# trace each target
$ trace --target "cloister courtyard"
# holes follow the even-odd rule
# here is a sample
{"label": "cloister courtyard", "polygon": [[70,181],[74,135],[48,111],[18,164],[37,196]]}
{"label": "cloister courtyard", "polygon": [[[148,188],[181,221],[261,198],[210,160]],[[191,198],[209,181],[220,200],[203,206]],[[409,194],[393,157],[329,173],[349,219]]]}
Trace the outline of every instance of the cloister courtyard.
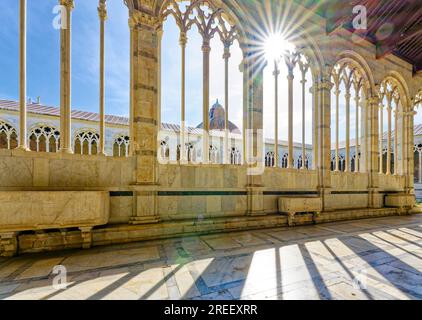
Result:
{"label": "cloister courtyard", "polygon": [[0,299],[107,299],[222,300],[299,299],[418,300],[422,298],[422,39],[422,6],[419,0],[372,1],[298,0],[89,0],[2,0],[0,4],[0,233]]}

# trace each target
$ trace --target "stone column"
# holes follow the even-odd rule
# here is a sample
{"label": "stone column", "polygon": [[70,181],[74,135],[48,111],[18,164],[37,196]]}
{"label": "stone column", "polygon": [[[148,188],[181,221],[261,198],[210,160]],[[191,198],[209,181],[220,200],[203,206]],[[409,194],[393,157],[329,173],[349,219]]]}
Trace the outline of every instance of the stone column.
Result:
{"label": "stone column", "polygon": [[391,175],[391,151],[392,133],[392,108],[391,104],[392,102],[392,98],[390,94],[387,94],[387,102],[388,122],[388,128],[387,147],[387,175]]}
{"label": "stone column", "polygon": [[317,125],[319,137],[319,146],[318,159],[319,189],[320,195],[323,200],[323,210],[326,206],[325,201],[326,197],[330,194],[331,190],[331,134],[330,130],[331,122],[331,90],[333,86],[330,80],[330,75],[328,74],[322,79],[321,79],[318,85],[318,91],[320,99],[319,106],[320,112]]}
{"label": "stone column", "polygon": [[288,78],[287,76],[288,82],[288,163],[287,168],[292,168],[294,167],[293,162],[294,161],[293,154],[293,79],[294,81],[293,68],[289,66],[288,71]]}
{"label": "stone column", "polygon": [[249,87],[248,83],[249,79],[249,75],[248,68],[249,68],[247,58],[246,50],[243,46],[242,51],[243,55],[243,59],[239,67],[242,73],[243,77],[243,107],[242,130],[242,143],[243,141],[242,148],[243,148],[242,153],[242,164],[246,163],[247,154],[246,133],[246,129],[248,126],[248,98],[249,94],[248,93]]}
{"label": "stone column", "polygon": [[274,66],[274,70],[273,74],[275,79],[275,110],[274,114],[275,118],[275,130],[274,151],[274,166],[277,167],[279,166],[279,152],[278,147],[279,143],[278,128],[278,120],[279,116],[278,111],[278,79],[280,74],[280,70],[278,69],[277,62],[275,62]]}
{"label": "stone column", "polygon": [[350,90],[350,84],[346,86],[346,91],[345,95],[346,105],[346,136],[345,141],[346,139],[345,162],[345,172],[350,172],[350,167],[351,163],[350,158],[350,101],[351,97]]}
{"label": "stone column", "polygon": [[[129,146],[129,155],[133,155],[134,145],[134,114],[133,116],[134,110],[134,73],[135,55],[134,46],[135,40],[137,33],[136,28],[136,21],[132,13],[128,19],[128,24],[130,31],[130,84],[129,107],[129,135],[130,139]],[[120,147],[119,152],[120,154]]]}
{"label": "stone column", "polygon": [[247,87],[247,101],[246,144],[246,155],[247,171],[248,215],[264,215],[264,198],[263,193],[264,189],[262,183],[262,176],[265,170],[265,165],[263,152],[264,148],[263,125],[263,68],[254,58],[248,57],[246,63],[247,77],[246,81]]}
{"label": "stone column", "polygon": [[[416,113],[412,108],[408,108],[411,110],[403,113],[402,121],[404,122],[402,126],[402,148],[403,152],[402,159],[403,170],[402,174],[406,177],[405,192],[409,194],[414,194],[414,117]],[[401,107],[404,108],[404,106]]]}
{"label": "stone column", "polygon": [[383,158],[383,142],[384,132],[383,125],[384,127],[383,120],[383,105],[382,101],[379,101],[379,112],[380,122],[379,127],[380,125],[379,132],[379,173],[382,174],[384,173]]}
{"label": "stone column", "polygon": [[[376,94],[369,97],[366,101],[366,107],[369,125],[369,129],[365,133],[365,139],[369,140],[367,144],[369,149],[367,151],[367,162],[366,172],[368,173],[369,181],[369,207],[374,208],[379,208],[383,206],[383,194],[379,194],[379,167],[378,159],[379,155],[380,141],[382,150],[382,139],[379,134],[383,132],[379,128],[379,115],[382,116],[382,108],[379,114],[380,103],[382,102]],[[381,166],[382,168],[382,161]]]}
{"label": "stone column", "polygon": [[305,144],[306,141],[305,136],[306,131],[305,130],[305,123],[306,119],[305,110],[306,112],[305,105],[305,95],[306,77],[306,73],[302,71],[302,78],[301,82],[302,86],[302,162],[301,169],[306,169],[305,163],[306,159]]}
{"label": "stone column", "polygon": [[61,147],[61,151],[64,153],[73,153],[71,142],[71,13],[74,7],[74,0],[60,0],[60,4],[66,9],[66,21],[62,24],[60,36],[60,91],[60,125]]}
{"label": "stone column", "polygon": [[359,90],[357,86],[357,90],[355,90],[355,106],[356,110],[355,111],[355,144],[355,165],[354,172],[357,173],[360,171],[359,168],[360,164],[359,155],[359,111],[360,101]]}
{"label": "stone column", "polygon": [[186,128],[185,129],[186,119],[185,107],[186,105],[186,74],[185,76],[186,68],[185,66],[186,62],[186,51],[187,37],[185,32],[181,32],[179,41],[181,48],[181,106],[181,117],[180,140],[180,162],[184,163],[187,159],[186,154],[185,138],[185,134]]}
{"label": "stone column", "polygon": [[335,131],[336,135],[335,154],[335,171],[338,172],[340,168],[339,167],[339,104],[340,94],[341,92],[338,85],[336,85],[335,96],[336,94],[336,119],[335,117],[336,124]]}
{"label": "stone column", "polygon": [[[399,107],[398,103],[398,99],[394,99],[395,107],[394,112],[393,110],[394,116],[394,172],[393,170],[394,175],[398,175],[399,173],[399,151],[398,147],[399,131],[403,131],[404,127],[403,128],[403,123],[404,117],[402,117],[402,121],[400,121],[400,127],[402,128],[399,128],[399,124],[398,117],[403,115],[401,111],[400,113],[398,109]],[[400,135],[403,141],[403,137],[404,138],[403,134]],[[403,142],[402,140],[402,144],[403,146]]]}
{"label": "stone column", "polygon": [[312,117],[313,121],[313,129],[312,127],[313,133],[313,148],[312,169],[316,170],[318,166],[318,155],[319,149],[318,130],[319,108],[319,96],[317,88],[317,82],[314,78],[313,83],[313,85],[310,89],[310,93],[312,94],[313,108],[313,113]]}
{"label": "stone column", "polygon": [[100,82],[99,80],[100,86],[99,100],[100,102],[100,135],[98,155],[105,155],[105,22],[107,18],[106,0],[100,0],[98,8],[98,12],[100,21]]}
{"label": "stone column", "polygon": [[157,140],[158,132],[159,106],[158,89],[159,83],[158,72],[159,68],[158,61],[160,34],[158,19],[146,12],[132,11],[132,38],[133,56],[132,61],[133,83],[131,90],[133,113],[133,152],[136,158],[136,167],[134,191],[134,208],[133,215],[130,220],[132,224],[155,223],[159,221],[157,214],[157,179],[158,163],[157,156],[158,144]]}
{"label": "stone column", "polygon": [[209,163],[209,97],[210,81],[209,77],[210,65],[210,53],[211,49],[210,44],[210,39],[204,38],[202,47],[203,57],[203,134],[202,161],[205,165]]}
{"label": "stone column", "polygon": [[419,161],[419,175],[418,180],[420,185],[422,182],[422,151],[418,151]]}
{"label": "stone column", "polygon": [[223,162],[224,164],[228,164],[230,163],[229,156],[229,60],[231,56],[230,50],[230,46],[226,44],[224,48],[224,52],[223,57],[225,65],[225,130],[223,148],[224,148],[223,155]]}
{"label": "stone column", "polygon": [[27,116],[26,103],[26,11],[27,5],[26,0],[20,0],[20,95],[19,102],[20,106],[19,115],[20,120],[19,125],[19,149],[24,150],[28,150],[27,143],[27,127],[26,120]]}

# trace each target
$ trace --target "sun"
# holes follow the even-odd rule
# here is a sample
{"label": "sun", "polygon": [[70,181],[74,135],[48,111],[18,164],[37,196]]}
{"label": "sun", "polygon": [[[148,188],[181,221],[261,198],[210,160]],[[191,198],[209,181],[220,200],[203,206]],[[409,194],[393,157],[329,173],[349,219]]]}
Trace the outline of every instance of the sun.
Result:
{"label": "sun", "polygon": [[281,33],[280,33],[269,35],[265,42],[264,46],[264,50],[267,61],[276,61],[280,59],[283,53],[293,48],[292,44],[287,40],[285,38]]}

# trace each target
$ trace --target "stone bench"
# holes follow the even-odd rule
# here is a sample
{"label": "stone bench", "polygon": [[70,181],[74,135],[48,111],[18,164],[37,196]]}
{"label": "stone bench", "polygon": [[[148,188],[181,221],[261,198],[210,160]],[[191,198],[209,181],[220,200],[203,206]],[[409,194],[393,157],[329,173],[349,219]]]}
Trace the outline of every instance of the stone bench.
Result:
{"label": "stone bench", "polygon": [[406,210],[412,209],[416,204],[416,200],[415,195],[400,193],[396,193],[398,194],[390,194],[385,196],[385,206],[388,207],[399,208],[402,212]]}
{"label": "stone bench", "polygon": [[32,231],[54,229],[60,229],[76,227],[80,229],[82,233],[83,248],[90,248],[92,241],[92,233],[91,231],[94,226],[104,225],[108,223],[110,213],[109,206],[110,201],[109,192],[101,191],[0,191],[0,255],[5,256],[11,256],[17,253],[18,241],[17,237],[20,231]]}
{"label": "stone bench", "polygon": [[287,213],[288,223],[289,226],[294,226],[294,217],[296,213],[303,212],[310,212],[314,213],[314,222],[316,217],[322,210],[322,199],[318,197],[308,197],[298,196],[296,197],[280,197],[278,203],[279,213]]}

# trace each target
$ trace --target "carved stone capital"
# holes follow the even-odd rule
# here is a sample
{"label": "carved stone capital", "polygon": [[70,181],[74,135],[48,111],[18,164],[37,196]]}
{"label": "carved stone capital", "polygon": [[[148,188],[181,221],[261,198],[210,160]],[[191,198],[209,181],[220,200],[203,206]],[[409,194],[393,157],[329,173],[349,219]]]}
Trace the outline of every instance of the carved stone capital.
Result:
{"label": "carved stone capital", "polygon": [[367,104],[376,105],[377,107],[380,103],[380,100],[378,96],[373,96],[366,99]]}
{"label": "carved stone capital", "polygon": [[67,10],[71,10],[74,9],[74,0],[59,0],[60,5],[65,6]]}
{"label": "carved stone capital", "polygon": [[98,8],[97,7],[98,11],[99,17],[101,21],[105,21],[107,19],[107,15],[106,0],[100,0]]}
{"label": "carved stone capital", "polygon": [[321,80],[318,85],[318,90],[324,90],[331,91],[334,85],[331,81],[327,80]]}

